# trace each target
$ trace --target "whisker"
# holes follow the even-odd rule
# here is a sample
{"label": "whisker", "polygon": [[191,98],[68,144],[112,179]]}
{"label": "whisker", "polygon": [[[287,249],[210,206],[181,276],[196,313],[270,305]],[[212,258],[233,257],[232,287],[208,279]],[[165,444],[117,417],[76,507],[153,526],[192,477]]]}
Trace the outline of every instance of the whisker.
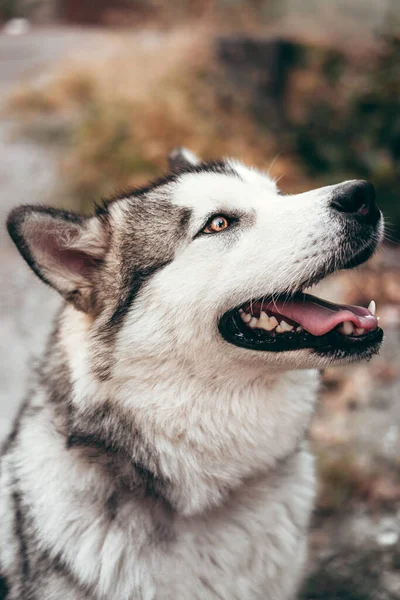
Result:
{"label": "whisker", "polygon": [[271,162],[267,170],[268,175],[272,176],[271,175],[271,172],[276,161],[282,153],[283,152],[279,152],[279,153],[275,155],[275,156]]}

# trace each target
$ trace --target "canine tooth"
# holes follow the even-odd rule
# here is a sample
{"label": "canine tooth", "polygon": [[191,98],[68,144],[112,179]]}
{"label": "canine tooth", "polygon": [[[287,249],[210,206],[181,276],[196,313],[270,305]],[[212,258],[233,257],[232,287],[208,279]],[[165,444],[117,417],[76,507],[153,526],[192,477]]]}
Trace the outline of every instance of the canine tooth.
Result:
{"label": "canine tooth", "polygon": [[244,322],[248,324],[251,320],[252,319],[252,315],[248,313],[244,313],[240,315],[242,316],[241,317]]}
{"label": "canine tooth", "polygon": [[368,308],[368,309],[372,315],[375,315],[376,313],[376,305],[375,301],[372,300],[369,305]]}
{"label": "canine tooth", "polygon": [[289,324],[283,320],[280,322],[280,326],[283,331],[289,331],[293,330],[293,326]]}
{"label": "canine tooth", "polygon": [[345,334],[346,335],[350,335],[353,333],[354,329],[354,327],[352,322],[344,322],[341,327],[341,332]]}
{"label": "canine tooth", "polygon": [[365,333],[365,329],[363,328],[356,328],[355,331],[355,335],[363,335]]}
{"label": "canine tooth", "polygon": [[252,317],[249,323],[249,327],[254,328],[256,327],[258,323],[258,319],[256,317]]}

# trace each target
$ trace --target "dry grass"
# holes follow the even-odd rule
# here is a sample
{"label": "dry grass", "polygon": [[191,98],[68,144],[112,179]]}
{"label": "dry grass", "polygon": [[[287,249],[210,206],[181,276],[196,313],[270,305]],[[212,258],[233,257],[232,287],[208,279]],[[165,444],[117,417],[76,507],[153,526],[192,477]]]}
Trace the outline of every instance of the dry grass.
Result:
{"label": "dry grass", "polygon": [[[38,127],[46,129],[42,118],[51,117],[53,129],[55,115],[63,124],[63,131],[67,122],[70,129],[61,167],[61,173],[75,204],[84,209],[90,208],[92,201],[114,194],[117,190],[139,185],[165,171],[167,153],[175,146],[188,146],[205,158],[234,155],[252,164],[267,167],[274,157],[274,143],[259,131],[251,117],[238,108],[223,106],[215,93],[214,79],[219,76],[213,64],[210,32],[197,28],[196,33],[186,28],[179,32],[158,34],[128,34],[116,38],[110,35],[108,52],[96,61],[87,59],[65,65],[58,76],[42,87],[19,89],[10,99],[8,107],[25,125],[25,131],[35,131],[38,139]],[[278,175],[286,168],[285,159],[278,157],[274,164],[274,172]],[[292,168],[295,180],[299,174]]]}
{"label": "dry grass", "polygon": [[12,96],[8,103],[9,109],[16,113],[30,114],[31,113],[46,113],[55,111],[57,108],[55,101],[48,93],[45,93],[41,90],[33,88],[19,88]]}
{"label": "dry grass", "polygon": [[87,71],[77,70],[64,72],[45,86],[31,86],[17,88],[8,100],[7,105],[8,110],[21,117],[39,113],[48,114],[72,110],[91,102],[95,99],[96,93],[96,85],[95,80]]}

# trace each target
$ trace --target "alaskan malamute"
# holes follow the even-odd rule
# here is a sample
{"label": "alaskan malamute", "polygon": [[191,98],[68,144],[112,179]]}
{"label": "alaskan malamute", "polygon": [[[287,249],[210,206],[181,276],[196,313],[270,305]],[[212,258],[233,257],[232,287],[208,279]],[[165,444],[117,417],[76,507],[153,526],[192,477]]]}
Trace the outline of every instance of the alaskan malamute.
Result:
{"label": "alaskan malamute", "polygon": [[286,197],[269,176],[233,160],[201,163],[191,154],[175,152],[171,175],[109,202],[90,217],[42,206],[23,206],[11,212],[7,228],[24,259],[42,280],[56,289],[64,299],[32,392],[23,406],[2,454],[0,488],[0,545],[1,599],[18,600],[286,600],[294,598],[305,564],[308,524],[315,491],[313,461],[304,443],[318,389],[318,368],[371,357],[379,348],[383,334],[378,325],[373,301],[368,308],[333,304],[302,292],[335,270],[354,267],[370,258],[382,236],[383,222],[371,183],[356,180]]}

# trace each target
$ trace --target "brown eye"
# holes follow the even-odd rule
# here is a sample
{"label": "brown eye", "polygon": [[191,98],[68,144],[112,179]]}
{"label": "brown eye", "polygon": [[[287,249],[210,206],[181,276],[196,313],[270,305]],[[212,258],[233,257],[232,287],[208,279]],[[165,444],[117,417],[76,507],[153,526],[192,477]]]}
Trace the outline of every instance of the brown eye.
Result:
{"label": "brown eye", "polygon": [[216,216],[207,224],[203,231],[205,233],[209,234],[213,233],[217,233],[226,229],[229,227],[229,223],[226,217],[222,216]]}

